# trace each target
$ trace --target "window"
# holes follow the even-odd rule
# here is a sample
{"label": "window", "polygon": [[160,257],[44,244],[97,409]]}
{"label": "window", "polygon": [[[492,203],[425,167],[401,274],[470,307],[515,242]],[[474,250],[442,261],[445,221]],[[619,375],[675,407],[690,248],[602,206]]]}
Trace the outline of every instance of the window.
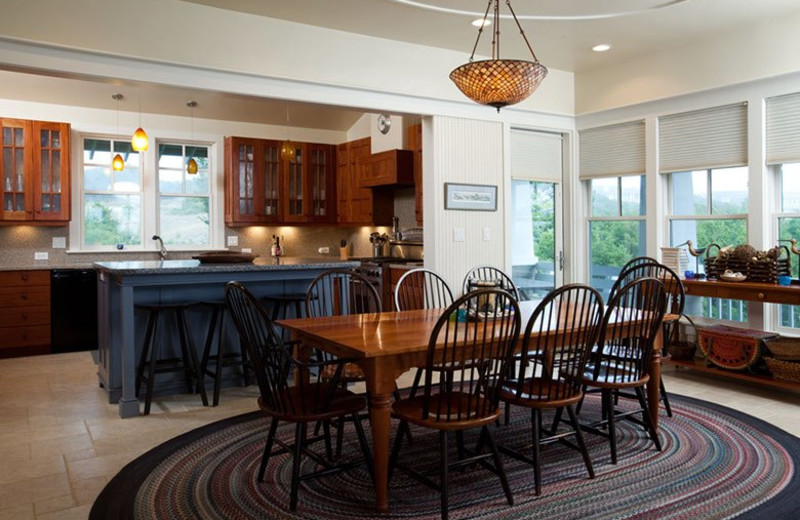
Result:
{"label": "window", "polygon": [[632,258],[645,254],[646,183],[644,175],[596,178],[589,180],[591,201],[589,223],[589,242],[590,274],[591,284],[603,293],[604,298],[608,298],[608,293],[621,267]]}
{"label": "window", "polygon": [[[697,250],[715,244],[720,247],[747,244],[748,172],[747,167],[732,167],[670,173],[670,198],[669,233],[671,245],[676,246],[691,239]],[[746,305],[743,301],[702,298],[702,308],[687,309],[692,314],[698,314],[712,318],[739,321],[747,321]],[[697,266],[690,266],[698,272],[704,272],[703,257],[697,258]],[[717,252],[715,248],[709,253],[713,256]]]}
{"label": "window", "polygon": [[[105,249],[131,247],[141,247],[143,243],[142,211],[143,199],[140,162],[140,153],[132,151],[130,142],[96,138],[86,138],[83,142],[83,234],[82,249]],[[125,165],[122,171],[113,171],[111,166],[112,158],[118,153],[123,156]]]}
{"label": "window", "polygon": [[[175,245],[205,246],[210,244],[209,201],[210,183],[208,153],[208,147],[158,143],[159,215],[159,234],[165,243]],[[196,161],[198,168],[196,175],[187,173],[187,163],[192,158]]]}
{"label": "window", "polygon": [[[791,239],[800,240],[800,163],[779,164],[775,169],[778,175],[779,189],[779,213],[777,213],[778,237],[782,242]],[[778,305],[779,326],[796,329],[800,328],[800,306]],[[798,278],[798,266],[792,257],[791,262],[791,269],[793,278]]]}
{"label": "window", "polygon": [[[129,141],[100,137],[84,137],[83,142],[82,186],[83,208],[81,248],[85,250],[148,250],[154,247],[149,237],[158,233],[168,247],[180,249],[204,249],[212,246],[211,219],[211,172],[208,146],[169,142],[157,142],[154,168],[156,182],[147,182],[147,153],[133,152]],[[112,157],[118,153],[124,158],[124,170],[117,172],[111,168]],[[198,164],[197,174],[188,174],[185,167],[191,158]]]}

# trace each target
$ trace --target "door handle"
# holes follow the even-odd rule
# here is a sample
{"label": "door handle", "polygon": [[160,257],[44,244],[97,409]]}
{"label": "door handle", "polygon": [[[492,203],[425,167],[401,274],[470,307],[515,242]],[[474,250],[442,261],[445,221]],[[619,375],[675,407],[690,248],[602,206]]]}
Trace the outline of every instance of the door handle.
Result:
{"label": "door handle", "polygon": [[560,250],[558,254],[558,267],[559,271],[563,271],[564,269],[564,255],[563,250]]}

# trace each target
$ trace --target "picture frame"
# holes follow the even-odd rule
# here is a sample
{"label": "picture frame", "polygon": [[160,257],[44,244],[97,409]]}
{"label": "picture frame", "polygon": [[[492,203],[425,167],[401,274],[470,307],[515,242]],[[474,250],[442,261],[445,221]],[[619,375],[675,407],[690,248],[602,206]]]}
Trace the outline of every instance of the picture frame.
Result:
{"label": "picture frame", "polygon": [[491,185],[445,183],[445,210],[452,210],[483,211],[497,211],[497,185]]}

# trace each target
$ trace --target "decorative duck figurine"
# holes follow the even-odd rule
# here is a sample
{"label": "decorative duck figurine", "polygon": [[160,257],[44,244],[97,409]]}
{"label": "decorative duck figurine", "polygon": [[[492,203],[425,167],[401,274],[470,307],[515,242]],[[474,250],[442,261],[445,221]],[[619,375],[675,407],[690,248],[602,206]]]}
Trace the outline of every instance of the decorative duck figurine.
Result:
{"label": "decorative duck figurine", "polygon": [[692,240],[687,240],[683,243],[676,246],[679,247],[686,245],[689,253],[694,257],[698,257],[706,251],[705,247],[698,249],[694,249]]}

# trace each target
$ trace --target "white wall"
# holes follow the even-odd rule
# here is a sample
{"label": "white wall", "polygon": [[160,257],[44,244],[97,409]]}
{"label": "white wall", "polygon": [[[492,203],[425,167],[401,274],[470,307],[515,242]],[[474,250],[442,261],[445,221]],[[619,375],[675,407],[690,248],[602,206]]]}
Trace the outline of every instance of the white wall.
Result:
{"label": "white wall", "polygon": [[800,12],[778,19],[764,20],[737,29],[722,35],[717,34],[705,41],[685,43],[678,41],[674,47],[637,59],[606,66],[576,75],[576,114],[583,114],[722,87],[728,85],[800,71],[800,30]]}

